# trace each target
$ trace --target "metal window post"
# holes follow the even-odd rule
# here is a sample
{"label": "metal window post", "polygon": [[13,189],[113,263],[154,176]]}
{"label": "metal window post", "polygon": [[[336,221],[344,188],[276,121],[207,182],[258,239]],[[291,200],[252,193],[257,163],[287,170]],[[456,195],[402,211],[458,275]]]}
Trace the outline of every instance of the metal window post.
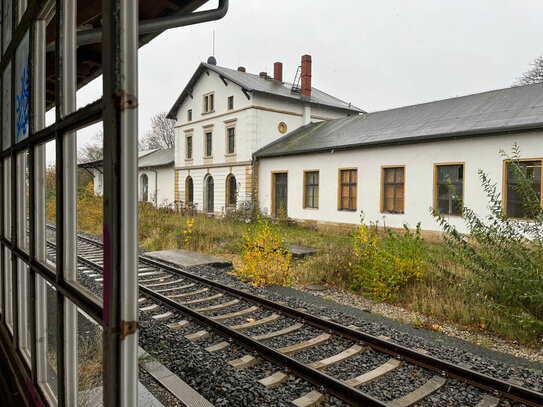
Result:
{"label": "metal window post", "polygon": [[104,406],[137,405],[137,324],[138,316],[137,299],[138,293],[137,274],[137,92],[138,3],[130,0],[103,1],[103,51],[104,151],[104,287],[103,291],[104,347]]}

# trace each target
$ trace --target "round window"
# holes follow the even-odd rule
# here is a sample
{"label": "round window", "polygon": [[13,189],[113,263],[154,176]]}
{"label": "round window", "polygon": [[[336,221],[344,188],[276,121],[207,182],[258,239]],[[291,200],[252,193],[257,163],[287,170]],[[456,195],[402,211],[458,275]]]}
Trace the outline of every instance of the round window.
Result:
{"label": "round window", "polygon": [[287,125],[283,122],[280,122],[278,126],[278,128],[279,132],[283,134],[286,133],[287,129]]}

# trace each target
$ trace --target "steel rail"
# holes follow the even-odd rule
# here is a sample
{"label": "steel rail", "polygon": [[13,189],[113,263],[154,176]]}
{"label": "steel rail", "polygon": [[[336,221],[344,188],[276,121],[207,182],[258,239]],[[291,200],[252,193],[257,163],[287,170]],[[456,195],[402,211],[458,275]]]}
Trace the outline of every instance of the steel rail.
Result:
{"label": "steel rail", "polygon": [[[377,337],[313,315],[267,299],[222,284],[216,281],[205,278],[174,267],[169,264],[140,256],[140,261],[148,264],[208,285],[218,290],[296,319],[302,319],[310,325],[326,331],[332,331],[341,336],[356,342],[362,342],[375,349],[419,366],[467,383],[488,391],[497,391],[499,395],[535,407],[543,405],[543,394],[476,371],[458,366],[454,364]],[[83,236],[78,236],[81,239],[100,246],[98,242]],[[143,287],[144,291],[149,289]]]}

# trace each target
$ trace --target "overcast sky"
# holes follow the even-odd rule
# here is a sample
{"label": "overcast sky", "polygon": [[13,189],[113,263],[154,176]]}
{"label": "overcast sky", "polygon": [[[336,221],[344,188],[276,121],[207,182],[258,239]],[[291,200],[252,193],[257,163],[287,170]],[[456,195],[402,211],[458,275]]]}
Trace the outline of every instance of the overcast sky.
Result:
{"label": "overcast sky", "polygon": [[[528,63],[543,52],[543,0],[537,0],[326,0],[231,0],[228,13],[221,21],[168,30],[139,51],[139,122],[140,136],[149,129],[150,117],[155,113],[169,110],[200,63],[212,54],[212,34],[215,30],[215,56],[219,65],[235,69],[240,65],[252,73],[266,71],[273,75],[273,62],[283,61],[283,80],[292,82],[302,54],[312,55],[312,86],[368,111],[374,111],[508,87],[528,68]],[[84,105],[98,96],[99,83],[93,83],[80,93],[79,104]]]}

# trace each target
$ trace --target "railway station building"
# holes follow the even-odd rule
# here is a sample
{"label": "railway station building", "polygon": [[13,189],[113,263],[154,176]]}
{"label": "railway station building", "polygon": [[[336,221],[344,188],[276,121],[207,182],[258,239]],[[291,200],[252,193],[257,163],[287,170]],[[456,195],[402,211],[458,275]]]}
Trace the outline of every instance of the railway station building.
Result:
{"label": "railway station building", "polygon": [[254,153],[258,167],[258,200],[260,208],[273,214],[283,207],[291,218],[317,224],[359,224],[362,211],[365,221],[400,229],[406,224],[413,229],[420,221],[422,230],[437,231],[441,229],[430,213],[433,207],[446,216],[462,232],[466,231],[459,209],[448,186],[450,181],[465,205],[481,216],[488,213],[488,200],[481,185],[479,170],[483,171],[496,183],[507,215],[514,218],[524,218],[522,204],[515,190],[515,181],[507,167],[508,158],[499,151],[510,152],[516,142],[522,155],[520,165],[533,180],[533,188],[540,200],[542,195],[541,171],[543,156],[543,83],[509,88],[344,118],[307,124],[276,140]]}

